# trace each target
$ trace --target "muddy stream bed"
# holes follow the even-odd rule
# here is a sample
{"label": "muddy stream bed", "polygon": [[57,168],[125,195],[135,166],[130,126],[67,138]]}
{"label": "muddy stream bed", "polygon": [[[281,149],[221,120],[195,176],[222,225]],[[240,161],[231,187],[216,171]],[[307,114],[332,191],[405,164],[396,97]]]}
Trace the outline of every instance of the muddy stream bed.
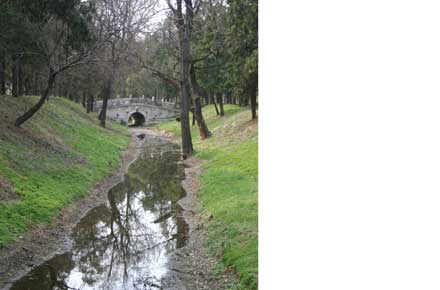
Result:
{"label": "muddy stream bed", "polygon": [[[138,158],[130,166],[123,180],[108,191],[105,203],[90,210],[71,231],[67,250],[56,254],[48,260],[34,268],[10,287],[11,290],[99,289],[122,289],[126,290],[149,289],[163,289],[163,280],[167,274],[170,254],[187,244],[189,228],[182,216],[182,209],[177,202],[186,195],[181,183],[185,175],[183,166],[180,161],[179,147],[169,141],[157,139],[142,149]],[[137,137],[143,139],[146,135]]]}

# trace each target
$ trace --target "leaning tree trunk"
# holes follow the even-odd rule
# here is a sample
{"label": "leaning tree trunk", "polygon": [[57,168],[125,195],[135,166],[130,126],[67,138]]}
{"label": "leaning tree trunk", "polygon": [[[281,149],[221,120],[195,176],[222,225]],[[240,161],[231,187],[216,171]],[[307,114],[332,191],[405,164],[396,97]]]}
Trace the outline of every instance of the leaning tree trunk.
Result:
{"label": "leaning tree trunk", "polygon": [[16,127],[20,127],[20,126],[34,115],[42,106],[47,99],[49,95],[49,93],[53,86],[55,80],[56,74],[51,67],[49,74],[49,76],[47,84],[45,89],[38,102],[30,109],[21,116],[16,119],[15,124]]}
{"label": "leaning tree trunk", "polygon": [[216,102],[214,102],[214,106],[216,113],[217,117],[218,116],[220,115]]}
{"label": "leaning tree trunk", "polygon": [[222,93],[217,93],[217,102],[219,103],[220,111],[220,115],[221,117],[224,116],[224,112],[223,103]]}
{"label": "leaning tree trunk", "polygon": [[210,98],[211,103],[214,104],[215,111],[217,114],[217,116],[221,114],[220,113],[218,109],[217,104],[215,100],[215,94],[213,93],[208,94],[210,95],[209,100]]}
{"label": "leaning tree trunk", "polygon": [[211,132],[209,130],[203,117],[201,105],[201,96],[202,94],[201,89],[198,84],[197,81],[193,64],[191,64],[190,73],[190,79],[194,98],[193,99],[194,107],[193,114],[195,119],[196,119],[200,134],[200,136],[202,140],[207,138],[211,136]]}

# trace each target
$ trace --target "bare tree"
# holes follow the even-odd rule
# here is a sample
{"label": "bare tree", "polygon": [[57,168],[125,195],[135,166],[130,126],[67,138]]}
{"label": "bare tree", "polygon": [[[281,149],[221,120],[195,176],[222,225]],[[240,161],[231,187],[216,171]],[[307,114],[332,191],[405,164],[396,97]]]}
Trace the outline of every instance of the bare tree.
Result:
{"label": "bare tree", "polygon": [[[177,30],[180,52],[181,80],[181,120],[182,142],[182,147],[184,156],[191,155],[193,151],[193,147],[191,137],[189,121],[189,111],[191,91],[190,90],[190,74],[192,62],[192,59],[190,47],[190,41],[193,18],[200,6],[200,1],[198,0],[194,3],[190,0],[184,0],[185,8],[185,13],[183,13],[183,9],[182,0],[176,0],[176,6],[173,6],[170,0],[167,1],[168,6],[173,13],[174,21]],[[202,137],[207,138],[210,134],[202,115],[200,100],[200,92],[196,83],[193,81],[193,91],[195,96],[193,103],[195,107],[193,111],[199,127]],[[195,80],[195,76],[193,74],[193,80]]]}
{"label": "bare tree", "polygon": [[126,61],[130,56],[129,50],[131,44],[146,31],[148,22],[155,13],[157,0],[101,0],[97,2],[97,33],[100,39],[104,39],[104,45],[99,57],[99,64],[106,68],[106,78],[102,95],[103,103],[101,111],[99,115],[101,126],[105,127],[106,123],[107,100],[112,97],[114,89],[114,81],[118,79],[119,69],[122,63]]}

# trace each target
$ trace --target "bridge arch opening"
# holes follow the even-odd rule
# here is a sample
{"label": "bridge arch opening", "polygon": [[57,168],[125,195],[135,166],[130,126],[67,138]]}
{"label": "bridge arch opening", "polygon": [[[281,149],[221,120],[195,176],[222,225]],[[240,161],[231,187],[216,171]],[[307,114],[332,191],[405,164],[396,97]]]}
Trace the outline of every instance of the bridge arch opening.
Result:
{"label": "bridge arch opening", "polygon": [[145,117],[142,113],[138,112],[133,112],[129,117],[128,122],[128,126],[131,127],[135,127],[144,125],[146,121]]}

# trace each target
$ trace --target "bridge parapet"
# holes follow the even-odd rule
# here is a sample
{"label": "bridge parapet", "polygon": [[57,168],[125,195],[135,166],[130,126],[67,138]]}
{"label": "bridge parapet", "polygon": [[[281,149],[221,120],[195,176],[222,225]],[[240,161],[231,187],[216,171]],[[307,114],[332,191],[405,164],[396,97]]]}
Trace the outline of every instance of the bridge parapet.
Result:
{"label": "bridge parapet", "polygon": [[[140,98],[121,98],[117,99],[109,99],[107,105],[107,118],[118,121],[120,120],[127,123],[131,115],[135,113],[140,113],[145,118],[145,122],[148,123],[174,118],[179,115],[179,105],[173,102],[155,101],[150,99]],[[100,100],[95,102],[93,111],[98,112],[102,110],[102,100]]]}
{"label": "bridge parapet", "polygon": [[[163,109],[174,110],[179,108],[179,104],[174,102],[169,102],[157,100],[153,100],[145,98],[118,98],[116,99],[109,99],[107,105],[107,109],[112,109],[121,107],[136,106],[136,105],[147,106],[162,107]],[[102,100],[95,101],[94,111],[99,111],[102,107]]]}

